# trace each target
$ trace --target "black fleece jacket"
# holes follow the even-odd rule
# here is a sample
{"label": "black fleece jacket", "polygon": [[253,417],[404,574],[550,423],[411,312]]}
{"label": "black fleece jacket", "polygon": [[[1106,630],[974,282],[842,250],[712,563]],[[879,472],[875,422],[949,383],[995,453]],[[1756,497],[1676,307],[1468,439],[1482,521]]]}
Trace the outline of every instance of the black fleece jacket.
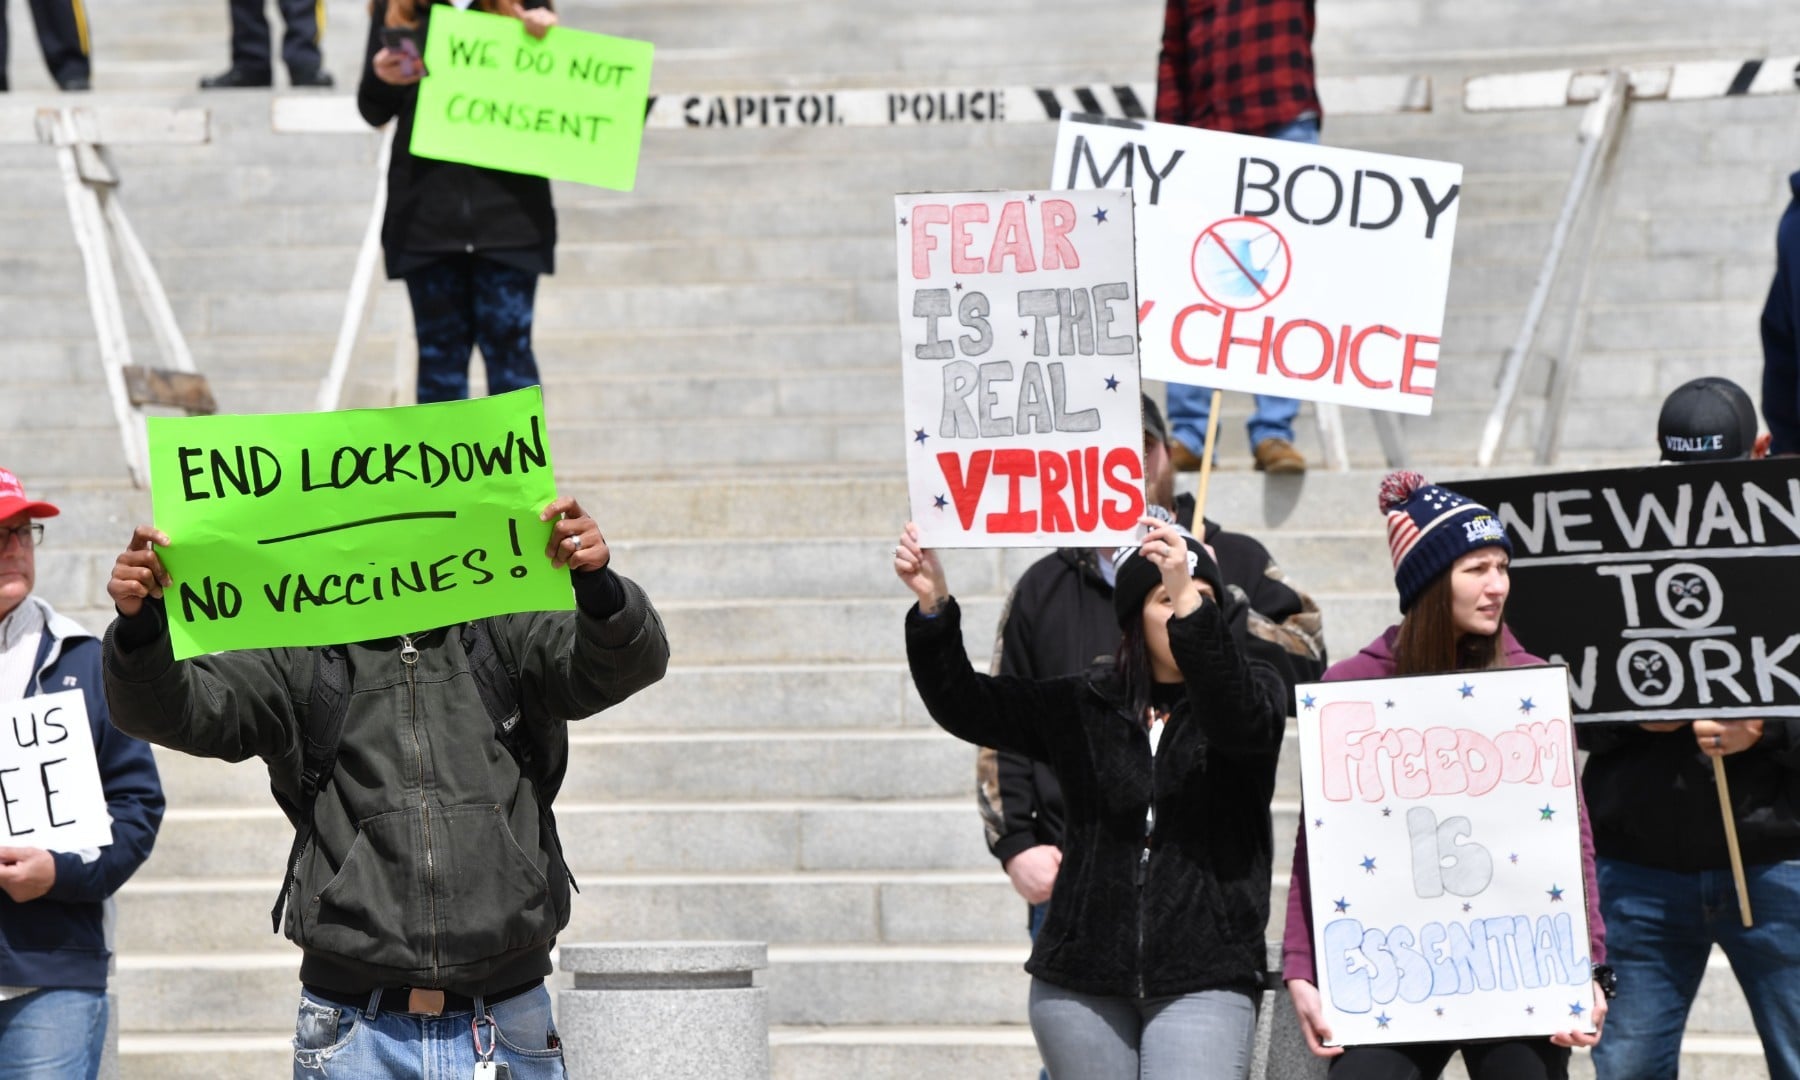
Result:
{"label": "black fleece jacket", "polygon": [[[356,99],[362,117],[374,127],[398,118],[388,175],[388,197],[381,235],[388,277],[397,278],[448,255],[473,253],[518,269],[544,274],[553,273],[556,218],[548,179],[414,156],[409,152],[419,87],[396,87],[380,81],[373,72],[373,56],[381,48],[380,31],[386,19],[387,0],[373,0],[364,68]],[[420,41],[427,36],[433,2],[418,5]],[[550,7],[549,0],[522,0],[525,8]]]}
{"label": "black fleece jacket", "polygon": [[[1079,992],[1113,996],[1153,997],[1229,988],[1253,991],[1264,967],[1272,843],[1269,807],[1286,714],[1282,678],[1267,662],[1246,658],[1220,606],[1212,601],[1168,624],[1171,649],[1184,675],[1186,696],[1174,709],[1153,757],[1142,719],[1131,716],[1124,687],[1108,672],[1043,680],[985,676],[974,672],[963,645],[958,605],[951,599],[935,617],[923,617],[915,606],[906,617],[908,656],[914,682],[933,720],[965,741],[1015,751],[1049,764],[1061,783],[1066,809],[1062,862],[1049,910],[1026,968],[1039,979]],[[1145,848],[1146,811],[1155,805],[1154,843]]]}

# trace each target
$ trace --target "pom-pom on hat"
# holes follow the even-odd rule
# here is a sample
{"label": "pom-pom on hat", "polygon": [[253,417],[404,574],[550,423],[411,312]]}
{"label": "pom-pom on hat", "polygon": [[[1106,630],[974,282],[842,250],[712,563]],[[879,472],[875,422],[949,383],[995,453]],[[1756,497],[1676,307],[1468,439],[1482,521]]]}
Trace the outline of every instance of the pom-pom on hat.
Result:
{"label": "pom-pom on hat", "polygon": [[[1138,545],[1118,546],[1113,555],[1115,569],[1114,606],[1119,625],[1123,628],[1140,616],[1147,597],[1163,581],[1160,569],[1141,554]],[[1206,582],[1213,588],[1215,598],[1223,602],[1226,588],[1217,565],[1202,543],[1187,530],[1177,527],[1188,548],[1188,563],[1190,575]],[[1146,510],[1147,514],[1168,521],[1174,520],[1165,508],[1152,504]]]}
{"label": "pom-pom on hat", "polygon": [[1380,490],[1380,508],[1386,516],[1389,544],[1402,613],[1406,612],[1424,589],[1463,555],[1483,547],[1498,546],[1511,555],[1512,548],[1503,526],[1489,509],[1449,489],[1428,483],[1418,472],[1396,471],[1384,478]]}

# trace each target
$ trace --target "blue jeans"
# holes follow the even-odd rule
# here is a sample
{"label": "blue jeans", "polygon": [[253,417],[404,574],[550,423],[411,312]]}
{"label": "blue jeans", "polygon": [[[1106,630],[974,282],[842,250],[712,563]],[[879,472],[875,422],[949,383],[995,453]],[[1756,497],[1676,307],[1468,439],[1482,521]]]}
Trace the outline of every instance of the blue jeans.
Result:
{"label": "blue jeans", "polygon": [[1606,929],[1608,960],[1618,975],[1619,993],[1609,1006],[1603,1037],[1591,1053],[1598,1080],[1672,1080],[1676,1077],[1683,1030],[1714,942],[1722,948],[1748,1001],[1773,1080],[1800,1080],[1800,861],[1745,866],[1754,926],[1742,927],[1733,878],[1728,869],[1683,873],[1654,869],[1614,859],[1597,859],[1597,882]]}
{"label": "blue jeans", "polygon": [[105,991],[89,989],[43,989],[24,996],[0,1002],[0,1080],[93,1080],[97,1076],[104,1048],[108,1009]]}
{"label": "blue jeans", "polygon": [[448,256],[404,275],[413,310],[418,348],[417,403],[463,400],[469,396],[468,371],[472,348],[479,345],[486,367],[489,394],[497,394],[540,383],[531,340],[537,275],[470,254]]}
{"label": "blue jeans", "polygon": [[[1042,927],[1048,911],[1048,902],[1029,905],[1029,937],[1034,941]],[[1049,1074],[1047,1069],[1041,1069],[1038,1080],[1049,1080]]]}
{"label": "blue jeans", "polygon": [[1246,992],[1219,990],[1156,998],[1116,997],[1082,994],[1033,978],[1029,1010],[1033,1033],[1050,1078],[1063,1080],[1244,1080],[1250,1065],[1256,1025],[1256,1001]]}
{"label": "blue jeans", "polygon": [[[1202,452],[1209,417],[1212,389],[1204,387],[1170,382],[1167,386],[1167,413],[1171,434],[1197,456]],[[1295,437],[1293,422],[1299,410],[1299,401],[1254,394],[1255,407],[1247,423],[1249,439],[1252,450],[1265,439],[1278,437],[1293,443]],[[1319,125],[1316,117],[1297,120],[1266,133],[1271,138],[1314,144],[1319,143]]]}
{"label": "blue jeans", "polygon": [[[428,1017],[340,1006],[303,991],[297,1017],[293,1080],[378,1077],[388,1080],[472,1077],[478,1057],[471,1025],[475,1014],[468,1011]],[[561,1048],[555,1033],[548,990],[542,986],[486,1009],[493,1026],[481,1025],[482,1049],[492,1043],[492,1060],[508,1064],[512,1080],[566,1080]]]}

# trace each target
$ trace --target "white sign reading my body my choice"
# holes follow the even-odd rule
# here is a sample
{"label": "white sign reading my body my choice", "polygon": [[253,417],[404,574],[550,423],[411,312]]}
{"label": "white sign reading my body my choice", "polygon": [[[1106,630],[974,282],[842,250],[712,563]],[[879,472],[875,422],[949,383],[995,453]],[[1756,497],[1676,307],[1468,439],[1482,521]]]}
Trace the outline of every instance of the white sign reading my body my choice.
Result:
{"label": "white sign reading my body my choice", "polygon": [[1305,685],[1296,689],[1315,964],[1326,1024],[1338,1045],[1479,1039],[1592,1031],[1593,988],[1566,666],[1553,666]]}
{"label": "white sign reading my body my choice", "polygon": [[67,852],[109,845],[112,841],[112,825],[99,774],[85,698],[81,691],[66,691],[0,704],[0,796],[0,845],[30,847]]}
{"label": "white sign reading my body my choice", "polygon": [[1462,175],[1461,165],[1161,124],[1079,118],[1063,115],[1050,184],[1059,189],[1131,187],[1137,207],[1137,250],[1144,377],[1179,383],[1424,415],[1431,412]]}

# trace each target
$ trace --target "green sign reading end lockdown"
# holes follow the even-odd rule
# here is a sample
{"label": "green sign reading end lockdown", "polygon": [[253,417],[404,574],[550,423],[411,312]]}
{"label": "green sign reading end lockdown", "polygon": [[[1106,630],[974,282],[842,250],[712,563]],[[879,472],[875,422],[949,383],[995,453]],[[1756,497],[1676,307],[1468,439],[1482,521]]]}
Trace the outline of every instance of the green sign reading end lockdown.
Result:
{"label": "green sign reading end lockdown", "polygon": [[653,48],[652,44],[553,26],[541,41],[529,35],[519,19],[441,5],[433,8],[423,57],[428,75],[420,83],[410,150],[414,155],[630,191],[634,186],[647,106]]}
{"label": "green sign reading end lockdown", "polygon": [[325,413],[148,419],[154,520],[172,543],[158,552],[174,581],[164,596],[176,658],[232,649],[324,645],[410,633],[496,614],[574,607],[568,573],[554,570],[545,555],[552,527],[537,516],[556,496],[539,387],[490,398],[397,408]]}

